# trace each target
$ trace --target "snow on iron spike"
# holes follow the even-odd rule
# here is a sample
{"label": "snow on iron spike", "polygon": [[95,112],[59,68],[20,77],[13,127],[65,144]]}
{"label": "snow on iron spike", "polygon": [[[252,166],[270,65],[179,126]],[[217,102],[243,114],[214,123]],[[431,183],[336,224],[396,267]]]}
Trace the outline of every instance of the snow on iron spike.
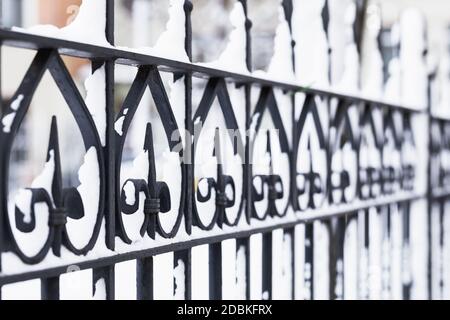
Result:
{"label": "snow on iron spike", "polygon": [[254,75],[263,78],[268,78],[276,81],[294,83],[295,81],[295,76],[292,61],[292,39],[288,22],[286,19],[283,8],[280,5],[279,12],[279,23],[277,27],[274,42],[274,53],[271,59],[267,72],[260,70],[253,72]]}
{"label": "snow on iron spike", "polygon": [[353,94],[358,93],[359,89],[358,85],[359,79],[359,73],[360,69],[359,62],[359,56],[353,33],[353,26],[355,22],[356,14],[356,6],[354,2],[350,2],[345,11],[344,19],[345,29],[345,42],[346,42],[344,54],[344,60],[343,65],[344,67],[342,75],[340,79],[336,85],[336,90],[343,93]]}
{"label": "snow on iron spike", "polygon": [[102,146],[106,146],[106,104],[105,67],[104,65],[98,69],[86,79],[84,85],[86,89],[86,97],[85,101],[88,108],[92,116],[98,132]]}
{"label": "snow on iron spike", "polygon": [[249,73],[246,63],[246,50],[247,46],[246,39],[246,26],[245,28],[246,18],[244,10],[241,2],[236,1],[230,15],[230,21],[233,28],[230,34],[228,43],[225,49],[217,60],[209,63],[200,63],[202,65],[213,68],[224,70],[231,72],[247,74]]}
{"label": "snow on iron spike", "polygon": [[107,47],[111,47],[111,44],[107,40],[105,35],[106,23],[106,0],[83,0],[76,18],[68,25],[62,28],[59,28],[53,25],[37,25],[26,29],[17,27],[13,27],[12,30],[14,31],[26,33],[78,42]]}
{"label": "snow on iron spike", "polygon": [[362,58],[363,60],[361,73],[362,89],[363,95],[373,99],[381,99],[383,88],[383,60],[378,45],[378,38],[381,27],[381,23],[380,8],[376,5],[370,5],[367,10],[369,13],[366,25],[366,37],[364,37],[364,49]]}
{"label": "snow on iron spike", "polygon": [[[428,72],[426,63],[424,57],[424,53],[427,46],[425,36],[425,21],[423,16],[419,10],[415,9],[406,9],[403,13],[400,20],[400,38],[401,44],[400,57],[401,79],[401,100],[404,105],[410,106],[421,110],[427,106],[427,94]],[[416,67],[411,68],[412,65]]]}
{"label": "snow on iron spike", "polygon": [[[385,85],[384,92],[384,100],[389,103],[400,104],[401,100],[401,81],[400,62],[399,57],[393,57],[388,65],[388,78]],[[400,37],[400,29],[398,24],[394,24],[391,30],[390,39],[392,46],[396,46],[399,45]]]}
{"label": "snow on iron spike", "polygon": [[15,118],[16,112],[13,112],[3,117],[2,121],[3,127],[3,132],[8,133],[12,132],[11,131],[11,127],[13,122]]}
{"label": "snow on iron spike", "polygon": [[135,193],[135,189],[134,184],[130,181],[129,181],[124,185],[123,189],[125,193],[125,200],[127,205],[131,206],[135,204],[136,200]]}
{"label": "snow on iron spike", "polygon": [[125,116],[123,116],[116,120],[114,126],[116,133],[120,135],[121,137],[123,134],[123,125],[125,120]]}
{"label": "snow on iron spike", "polygon": [[441,57],[438,72],[439,97],[438,104],[433,108],[434,114],[439,115],[443,117],[450,117],[450,76],[449,78],[450,70],[450,59],[447,52],[444,52]]}
{"label": "snow on iron spike", "polygon": [[[328,50],[329,48],[326,34],[323,26],[322,15],[322,11],[325,4],[324,0],[317,1],[301,0],[293,1],[293,13],[292,17],[293,31],[293,37],[296,43],[295,50],[295,62],[297,74],[297,81],[304,86],[312,86],[318,88],[325,88],[329,86],[328,75],[329,67]],[[314,42],[314,46],[310,45]]]}
{"label": "snow on iron spike", "polygon": [[184,0],[170,0],[169,11],[169,19],[166,25],[166,30],[162,33],[153,47],[131,48],[125,48],[128,50],[144,54],[152,55],[185,62],[190,62],[185,49],[185,21]]}
{"label": "snow on iron spike", "polygon": [[174,299],[177,300],[184,300],[185,298],[185,265],[183,261],[184,260],[178,259],[177,261],[177,265],[174,269],[173,271],[174,275],[175,287]]}
{"label": "snow on iron spike", "polygon": [[10,107],[13,112],[10,113],[3,117],[2,121],[3,127],[3,132],[8,133],[10,133],[12,124],[15,118],[16,114],[16,112],[19,108],[24,98],[24,97],[21,93],[15,100],[11,102]]}
{"label": "snow on iron spike", "polygon": [[93,296],[93,300],[106,300],[107,296],[106,295],[106,285],[105,280],[104,278],[100,278],[100,279],[96,281],[95,286],[95,292]]}

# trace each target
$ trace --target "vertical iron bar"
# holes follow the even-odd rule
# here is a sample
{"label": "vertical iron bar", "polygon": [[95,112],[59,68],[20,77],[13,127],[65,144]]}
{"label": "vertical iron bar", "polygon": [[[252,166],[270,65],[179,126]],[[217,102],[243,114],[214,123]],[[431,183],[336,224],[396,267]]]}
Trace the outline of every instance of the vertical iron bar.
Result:
{"label": "vertical iron bar", "polygon": [[332,225],[331,238],[330,249],[331,247],[330,262],[330,298],[333,300],[340,300],[344,298],[344,274],[343,270],[344,260],[344,247],[346,224],[347,216],[343,216],[335,219],[333,219],[335,224]]}
{"label": "vertical iron bar", "polygon": [[403,272],[405,272],[405,268],[408,275],[408,281],[403,282],[403,300],[409,300],[411,296],[411,280],[410,251],[410,227],[409,229],[410,223],[410,211],[411,207],[409,202],[405,202],[401,207],[402,211],[403,225],[403,247],[402,253],[403,259],[402,263],[403,267],[402,268]]}
{"label": "vertical iron bar", "polygon": [[209,245],[209,300],[221,300],[222,298],[222,242],[218,242]]}
{"label": "vertical iron bar", "polygon": [[[185,134],[184,159],[183,167],[184,167],[186,180],[185,191],[186,196],[184,206],[185,204],[185,227],[187,234],[191,234],[192,224],[192,208],[194,181],[192,164],[193,150],[193,143],[191,143],[194,132],[192,118],[192,74],[188,72],[184,73],[185,95],[185,128],[184,133],[179,134]],[[175,265],[177,265],[179,260],[183,261],[185,268],[185,299],[189,301],[192,297],[192,270],[191,249],[186,249],[186,250],[175,252],[174,257],[175,261]],[[183,8],[185,13],[185,50],[190,62],[192,62],[192,31],[191,14],[193,9],[193,5],[191,1],[185,0]]]}
{"label": "vertical iron bar", "polygon": [[[245,147],[244,170],[244,187],[243,191],[246,199],[245,212],[245,218],[249,224],[251,223],[252,185],[252,163],[250,147],[251,147],[250,138],[248,134],[245,134]],[[251,31],[252,23],[248,15],[248,5],[247,0],[238,0],[242,3],[246,20],[245,22],[246,34],[246,64],[247,68],[251,73],[252,69],[252,54]],[[248,237],[245,239],[240,239],[237,243],[237,251],[240,246],[244,246],[246,254],[246,260],[245,265],[246,271],[246,298],[250,300],[250,238]],[[245,133],[248,133],[251,125],[251,84],[247,83],[244,87],[245,93]]]}
{"label": "vertical iron bar", "polygon": [[[185,276],[184,278],[185,294],[184,299],[187,300],[191,300],[192,298],[192,262],[191,251],[189,248],[188,250],[184,250],[175,252],[174,255],[174,264],[175,268],[178,265],[179,261],[183,261],[185,268],[185,273],[184,271]],[[175,289],[175,285],[176,285],[174,282],[174,291]],[[174,281],[175,282],[175,278]]]}
{"label": "vertical iron bar", "polygon": [[[116,186],[114,138],[115,135],[114,130],[115,114],[114,109],[114,72],[115,64],[114,60],[107,60],[103,61],[93,61],[92,66],[93,72],[104,64],[105,72],[105,82],[106,120],[107,124],[106,129],[106,146],[104,147],[105,159],[105,169],[107,173],[106,182],[106,193],[104,214],[105,220],[105,241],[106,245],[110,250],[114,250],[115,246],[115,190]],[[102,277],[105,282],[106,300],[114,300],[115,296],[115,275],[114,264],[103,268],[93,269],[93,289],[95,293],[95,285]],[[105,34],[106,38],[111,45],[114,45],[114,0],[106,0],[106,19]]]}
{"label": "vertical iron bar", "polygon": [[365,257],[364,263],[366,263],[365,270],[366,272],[364,276],[363,283],[364,295],[361,299],[370,299],[370,262],[371,264],[370,257],[370,223],[372,223],[370,217],[370,209],[365,209],[364,212],[364,226],[363,231],[364,241],[363,245]]}
{"label": "vertical iron bar", "polygon": [[[249,300],[250,298],[250,254],[249,250],[250,246],[250,240],[250,237],[240,238],[236,240],[236,255],[242,246],[244,248],[245,252],[245,269],[246,289],[246,299]],[[238,259],[236,263],[240,262],[239,261]]]}
{"label": "vertical iron bar", "polygon": [[[192,211],[193,191],[194,183],[192,163],[193,161],[193,143],[189,143],[192,139],[194,132],[192,117],[192,73],[186,72],[184,76],[185,88],[185,135],[185,148],[184,167],[186,171],[186,179],[187,183],[186,188],[186,203],[185,225],[187,233],[190,234],[192,226]],[[186,0],[184,4],[185,16],[185,47],[186,53],[190,61],[192,62],[192,37],[191,14],[193,6],[191,1]]]}
{"label": "vertical iron bar", "polygon": [[41,299],[44,300],[59,300],[60,296],[60,291],[59,276],[55,277],[49,278],[45,278],[41,279]]}
{"label": "vertical iron bar", "polygon": [[[116,182],[115,171],[115,160],[114,139],[115,135],[114,128],[115,115],[114,108],[114,71],[115,63],[112,59],[105,62],[106,106],[106,118],[107,118],[105,158],[106,162],[107,182],[107,190],[105,211],[106,227],[106,244],[109,249],[114,250],[115,244],[115,200],[115,187]],[[114,0],[107,0],[106,3],[106,37],[110,44],[114,45]]]}
{"label": "vertical iron bar", "polygon": [[445,269],[444,268],[444,254],[443,254],[445,249],[444,242],[444,234],[445,230],[444,226],[444,222],[445,206],[446,198],[443,198],[440,203],[439,222],[439,250],[438,254],[440,255],[439,262],[440,263],[439,268],[439,285],[440,299],[444,299],[444,278],[445,280],[444,273]]}
{"label": "vertical iron bar", "polygon": [[428,154],[426,171],[427,169],[427,211],[427,242],[428,240],[427,249],[428,258],[427,265],[427,273],[428,295],[428,299],[432,300],[432,231],[431,224],[432,220],[431,218],[433,202],[433,198],[432,171],[431,159],[432,151],[432,141],[433,137],[431,128],[432,124],[432,84],[436,73],[432,73],[428,75],[427,90],[427,109],[426,111],[428,127],[428,137],[427,146]]}
{"label": "vertical iron bar", "polygon": [[[295,251],[295,228],[292,228],[284,230],[284,235],[288,235],[291,239],[291,244],[289,250],[291,253],[291,260],[290,264],[291,276],[291,290],[290,294],[291,300],[295,300],[295,255],[294,257]],[[284,243],[285,239],[283,237],[283,246],[285,245]]]}
{"label": "vertical iron bar", "polygon": [[304,285],[306,292],[305,300],[313,300],[314,294],[314,246],[313,238],[314,236],[314,223],[305,224],[305,253],[304,278],[305,283]]}
{"label": "vertical iron bar", "polygon": [[[281,4],[283,9],[284,15],[288,24],[290,32],[291,40],[291,56],[292,70],[295,76],[295,42],[293,38],[292,27],[293,4],[293,0],[283,0]],[[295,285],[296,281],[295,258],[296,253],[295,248],[295,228],[293,228],[291,232],[292,242],[291,250],[292,264],[292,299],[295,300]],[[293,123],[291,132],[293,137],[292,141],[294,141],[296,136],[295,113],[295,104],[296,98],[295,93],[291,93],[291,111],[292,123]],[[295,165],[292,159],[292,152],[290,158],[290,167],[291,177],[295,172]],[[295,186],[294,179],[291,179],[291,191]],[[291,205],[293,203],[291,200]]]}
{"label": "vertical iron bar", "polygon": [[93,289],[94,295],[96,292],[96,283],[101,280],[105,280],[105,288],[106,300],[114,300],[115,298],[115,292],[114,269],[114,265],[110,265],[102,268],[93,269]]}
{"label": "vertical iron bar", "polygon": [[[2,203],[2,199],[1,201],[2,196],[0,196],[0,272],[2,272],[2,254],[4,250],[4,233],[5,235],[4,220],[5,214],[7,214],[7,212],[3,212],[4,205],[3,207]],[[3,88],[1,80],[3,74],[2,73],[2,63],[3,59],[2,54],[3,47],[0,41],[0,117],[3,117],[6,108],[3,104]],[[1,182],[4,178],[0,171],[0,180]],[[0,288],[0,301],[1,299],[1,286]],[[2,14],[0,10],[0,17],[1,15]],[[0,7],[1,9],[1,4]]]}
{"label": "vertical iron bar", "polygon": [[149,257],[148,258],[138,259],[137,261],[136,285],[137,285],[137,300],[153,300],[154,295],[153,294],[153,257]]}
{"label": "vertical iron bar", "polygon": [[272,300],[272,256],[273,258],[272,249],[272,232],[267,232],[262,235],[262,291],[264,300]]}

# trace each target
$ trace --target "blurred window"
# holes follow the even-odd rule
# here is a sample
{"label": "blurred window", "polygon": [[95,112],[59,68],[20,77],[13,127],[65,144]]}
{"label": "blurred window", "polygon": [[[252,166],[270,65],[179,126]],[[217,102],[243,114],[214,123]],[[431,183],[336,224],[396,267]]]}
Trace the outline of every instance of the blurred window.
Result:
{"label": "blurred window", "polygon": [[21,25],[22,21],[22,0],[0,0],[0,25],[4,27],[11,27],[15,25],[17,26]]}

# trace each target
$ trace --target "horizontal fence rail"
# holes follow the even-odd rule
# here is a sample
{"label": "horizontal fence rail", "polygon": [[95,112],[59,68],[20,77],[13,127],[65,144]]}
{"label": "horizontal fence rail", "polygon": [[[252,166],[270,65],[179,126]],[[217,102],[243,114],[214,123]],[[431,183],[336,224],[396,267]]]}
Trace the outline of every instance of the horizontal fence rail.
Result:
{"label": "horizontal fence rail", "polygon": [[[317,89],[298,84],[287,77],[285,82],[247,72],[240,72],[192,62],[191,1],[170,1],[184,13],[184,48],[189,61],[181,61],[114,47],[114,1],[106,0],[106,38],[111,46],[89,44],[11,30],[0,29],[1,46],[34,50],[35,56],[10,103],[3,108],[0,136],[0,286],[3,294],[8,286],[36,279],[40,281],[41,299],[60,299],[65,276],[73,272],[91,271],[92,294],[98,298],[113,299],[123,295],[122,281],[131,282],[137,299],[154,299],[161,296],[161,265],[169,266],[170,295],[178,299],[208,298],[213,299],[305,299],[430,298],[442,291],[441,272],[433,273],[435,257],[445,249],[442,229],[450,188],[446,163],[450,119],[433,114],[429,106],[414,107],[403,103],[391,103],[326,89]],[[67,104],[80,132],[88,168],[88,190],[63,184],[58,118],[53,117],[46,149],[46,163],[40,182],[27,186],[16,200],[10,197],[9,177],[11,150],[39,84],[46,72],[50,73]],[[105,89],[104,132],[77,87],[63,60],[63,56],[91,59],[93,75],[101,70]],[[161,126],[154,120],[146,123],[135,173],[124,172],[123,159],[127,139],[146,89],[151,93]],[[137,67],[137,73],[118,112],[114,108],[115,66]],[[289,30],[292,73],[296,67],[296,44],[293,34],[294,1],[284,0],[281,9]],[[239,0],[234,9],[243,11],[246,43],[245,66],[251,72],[251,27],[246,0]],[[174,101],[176,86],[181,87],[181,99]],[[159,149],[162,140],[167,147],[163,158]],[[169,93],[166,74],[171,74]],[[360,21],[353,27],[356,35]],[[324,29],[328,21],[323,14]],[[132,261],[131,267],[121,268]]]}

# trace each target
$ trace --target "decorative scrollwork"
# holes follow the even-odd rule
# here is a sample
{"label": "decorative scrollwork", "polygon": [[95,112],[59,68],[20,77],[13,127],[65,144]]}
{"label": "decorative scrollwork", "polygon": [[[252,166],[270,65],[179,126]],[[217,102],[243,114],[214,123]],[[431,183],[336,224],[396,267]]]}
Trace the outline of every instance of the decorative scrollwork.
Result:
{"label": "decorative scrollwork", "polygon": [[[141,192],[145,195],[144,212],[145,218],[140,230],[141,237],[146,233],[154,240],[157,228],[156,222],[158,214],[169,212],[171,208],[171,201],[169,188],[165,182],[156,181],[156,171],[154,157],[153,137],[151,123],[147,124],[144,148],[145,154],[146,152],[149,167],[147,180],[139,179],[130,179],[126,180],[122,188],[121,197],[121,206],[123,213],[128,215],[135,214],[139,208],[139,195]],[[130,204],[128,203],[126,186],[131,184],[133,187],[133,197],[135,200]],[[161,232],[160,228],[158,231]]]}
{"label": "decorative scrollwork", "polygon": [[[42,261],[51,248],[56,257],[61,255],[61,246],[78,255],[83,255],[93,249],[97,241],[103,217],[105,186],[105,174],[103,154],[100,139],[93,120],[78,90],[61,58],[55,50],[40,50],[35,57],[16,93],[12,99],[21,103],[12,109],[13,115],[10,127],[0,133],[0,143],[5,151],[0,158],[0,172],[2,186],[0,200],[2,204],[2,210],[5,214],[6,228],[5,238],[6,248],[16,253],[23,262],[30,264],[36,264]],[[97,166],[98,174],[95,178],[98,184],[91,187],[98,188],[98,205],[92,202],[95,212],[86,210],[86,204],[78,188],[62,188],[62,182],[57,123],[56,118],[52,119],[47,157],[48,164],[50,169],[46,178],[48,187],[36,186],[22,190],[28,197],[24,196],[25,201],[20,204],[16,203],[13,215],[8,214],[8,187],[9,159],[14,139],[27,112],[32,98],[43,75],[48,70],[51,74],[68,105],[80,130],[87,156],[89,155],[89,165]],[[41,246],[35,244],[36,249],[31,253],[24,249],[17,233],[31,234],[37,232],[41,233],[46,231],[36,229],[37,214],[35,207],[41,204],[45,205],[48,216],[48,231],[46,239]],[[81,240],[74,227],[74,223],[84,223],[84,235]]]}
{"label": "decorative scrollwork", "polygon": [[[216,211],[215,215],[217,218],[217,223],[219,227],[222,227],[225,218],[225,209],[233,207],[235,203],[235,185],[232,177],[223,173],[223,161],[221,151],[220,132],[218,127],[215,132],[215,146],[214,153],[217,160],[217,179],[211,178],[201,178],[199,181],[199,185],[206,182],[206,193],[203,193],[200,187],[197,190],[197,197],[198,201],[203,203],[211,200],[212,190],[215,190]],[[231,194],[228,194],[228,189]]]}

